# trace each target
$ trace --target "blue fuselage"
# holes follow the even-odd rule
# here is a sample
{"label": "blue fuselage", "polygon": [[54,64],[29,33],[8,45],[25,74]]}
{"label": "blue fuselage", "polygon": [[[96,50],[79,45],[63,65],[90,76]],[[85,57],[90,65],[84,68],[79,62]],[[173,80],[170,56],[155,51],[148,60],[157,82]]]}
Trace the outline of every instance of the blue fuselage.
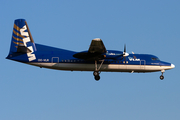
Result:
{"label": "blue fuselage", "polygon": [[[50,69],[67,70],[90,71],[94,71],[94,61],[88,61],[81,59],[74,58],[73,55],[77,53],[72,51],[57,48],[36,44],[37,51],[36,51],[29,56],[35,56],[35,60],[34,60],[30,62],[27,58],[27,54],[23,54],[19,55],[19,53],[17,56],[13,54],[12,56],[11,54],[6,58],[13,60],[33,65],[41,67],[52,68]],[[107,51],[104,55],[105,56],[102,68],[101,67],[100,71],[108,71],[133,72],[151,72],[164,70],[169,69],[170,69],[174,66],[170,63],[161,61],[156,56],[147,54],[130,54],[126,57],[122,56],[123,51],[108,50]],[[101,64],[101,60],[97,62],[99,63],[97,64]],[[67,68],[64,66],[67,65]]]}

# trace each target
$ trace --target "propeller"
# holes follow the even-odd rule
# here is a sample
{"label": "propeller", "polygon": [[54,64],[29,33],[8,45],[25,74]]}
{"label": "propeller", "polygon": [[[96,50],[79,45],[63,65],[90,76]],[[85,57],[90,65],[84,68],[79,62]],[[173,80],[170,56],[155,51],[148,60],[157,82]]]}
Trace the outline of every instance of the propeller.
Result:
{"label": "propeller", "polygon": [[126,57],[130,55],[127,53],[126,52],[126,43],[124,46],[123,58],[124,56],[124,63],[126,63]]}

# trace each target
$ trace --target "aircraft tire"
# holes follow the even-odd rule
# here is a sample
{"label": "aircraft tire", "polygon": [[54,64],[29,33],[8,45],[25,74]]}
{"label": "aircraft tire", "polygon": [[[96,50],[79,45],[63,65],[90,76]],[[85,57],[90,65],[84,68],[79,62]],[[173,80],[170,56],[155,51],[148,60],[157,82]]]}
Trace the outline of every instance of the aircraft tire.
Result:
{"label": "aircraft tire", "polygon": [[163,80],[164,78],[163,74],[162,76],[161,74],[160,79]]}
{"label": "aircraft tire", "polygon": [[99,81],[100,80],[100,76],[98,75],[94,77],[96,81]]}

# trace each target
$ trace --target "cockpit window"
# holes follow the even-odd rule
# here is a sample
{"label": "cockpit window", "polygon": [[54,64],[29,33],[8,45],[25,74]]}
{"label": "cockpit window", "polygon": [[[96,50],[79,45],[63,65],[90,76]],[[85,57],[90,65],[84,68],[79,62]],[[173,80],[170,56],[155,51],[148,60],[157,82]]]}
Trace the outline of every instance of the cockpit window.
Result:
{"label": "cockpit window", "polygon": [[159,62],[159,58],[150,58],[153,60],[158,60]]}

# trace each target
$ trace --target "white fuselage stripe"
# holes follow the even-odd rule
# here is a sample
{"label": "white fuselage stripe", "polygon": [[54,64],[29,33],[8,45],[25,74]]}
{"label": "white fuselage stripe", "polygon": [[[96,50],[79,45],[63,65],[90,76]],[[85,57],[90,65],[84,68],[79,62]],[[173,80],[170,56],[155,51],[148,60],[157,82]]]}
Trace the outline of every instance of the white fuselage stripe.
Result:
{"label": "white fuselage stripe", "polygon": [[[101,68],[100,67],[100,71],[119,72],[133,72],[131,71],[136,72],[152,72],[171,69],[173,68],[170,66],[165,66],[149,65],[130,65],[114,64],[103,64]],[[95,69],[95,65],[93,64],[74,63],[27,63],[29,64],[37,66],[42,67],[53,69],[62,70],[79,71],[94,71]],[[98,66],[100,65],[99,63]]]}

